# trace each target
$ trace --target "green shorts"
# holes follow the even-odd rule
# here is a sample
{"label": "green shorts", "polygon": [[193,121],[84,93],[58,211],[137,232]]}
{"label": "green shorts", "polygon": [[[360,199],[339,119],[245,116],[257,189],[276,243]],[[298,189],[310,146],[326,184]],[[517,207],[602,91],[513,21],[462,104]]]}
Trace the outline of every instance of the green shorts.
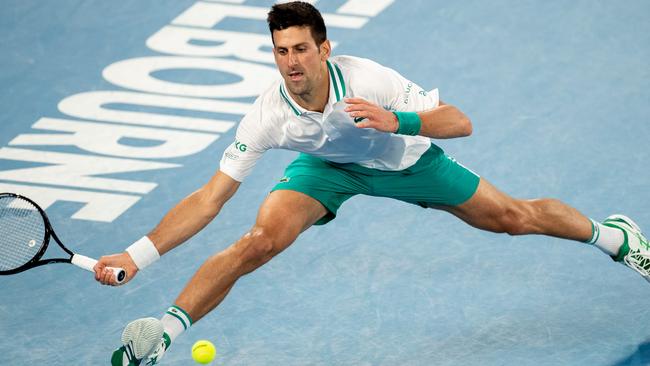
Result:
{"label": "green shorts", "polygon": [[344,201],[358,194],[392,198],[425,207],[433,205],[446,205],[455,206],[468,200],[477,189],[480,177],[448,156],[437,146],[432,144],[414,165],[401,171],[385,171],[363,167],[354,163],[344,164],[334,163],[303,153],[287,167],[284,176],[272,190],[291,190],[303,193],[319,201],[329,212],[315,224],[322,225],[334,219],[337,211]]}

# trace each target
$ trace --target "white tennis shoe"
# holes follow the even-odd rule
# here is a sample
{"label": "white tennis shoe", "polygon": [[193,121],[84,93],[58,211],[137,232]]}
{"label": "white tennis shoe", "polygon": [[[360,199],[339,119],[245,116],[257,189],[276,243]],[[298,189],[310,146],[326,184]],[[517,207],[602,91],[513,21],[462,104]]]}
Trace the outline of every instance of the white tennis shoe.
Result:
{"label": "white tennis shoe", "polygon": [[603,225],[620,229],[624,232],[624,242],[619,251],[619,254],[613,259],[624,264],[639,273],[646,281],[650,282],[650,244],[647,238],[643,235],[639,226],[632,220],[628,217],[623,215],[618,214],[609,216],[603,221]]}
{"label": "white tennis shoe", "polygon": [[111,357],[111,366],[152,366],[157,364],[164,354],[171,342],[169,336],[164,332],[162,323],[159,319],[153,318],[142,318],[131,322],[127,325],[122,334],[122,339],[123,346],[116,350]]}

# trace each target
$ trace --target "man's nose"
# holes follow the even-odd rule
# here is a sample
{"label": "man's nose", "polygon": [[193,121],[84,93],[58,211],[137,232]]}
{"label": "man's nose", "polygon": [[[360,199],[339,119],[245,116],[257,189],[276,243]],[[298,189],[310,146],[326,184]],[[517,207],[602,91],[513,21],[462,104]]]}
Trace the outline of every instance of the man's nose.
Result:
{"label": "man's nose", "polygon": [[296,55],[294,52],[290,51],[288,55],[288,62],[290,66],[293,66],[297,64],[298,62],[298,60]]}

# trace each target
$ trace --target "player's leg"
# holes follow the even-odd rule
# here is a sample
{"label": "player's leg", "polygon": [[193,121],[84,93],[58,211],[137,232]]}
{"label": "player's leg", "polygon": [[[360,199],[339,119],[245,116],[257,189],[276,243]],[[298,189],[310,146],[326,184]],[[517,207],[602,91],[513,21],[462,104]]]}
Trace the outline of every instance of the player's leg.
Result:
{"label": "player's leg", "polygon": [[530,200],[516,199],[500,191],[488,182],[452,158],[444,154],[441,149],[433,145],[407,173],[399,179],[399,184],[391,184],[392,197],[429,207],[442,209],[452,213],[471,225],[485,230],[508,233],[512,235],[539,234],[592,243],[611,255],[619,254],[619,249],[624,243],[626,233],[605,223],[601,224],[591,220],[574,208],[556,199],[534,199]]}
{"label": "player's leg", "polygon": [[618,261],[623,262],[650,280],[650,246],[637,225],[630,219],[621,215],[612,215],[601,223],[591,220],[574,208],[556,199],[538,199],[526,200],[513,198],[502,192],[454,159],[444,154],[440,148],[433,145],[413,166],[402,172],[397,180],[392,174],[377,175],[375,194],[394,198],[423,206],[445,210],[450,212],[474,227],[495,232],[504,232],[512,235],[539,234],[585,242],[594,245]]}
{"label": "player's leg", "polygon": [[[141,359],[143,354],[149,355],[145,359],[147,365],[153,365],[166,350],[174,339],[192,324],[220,303],[228,293],[238,278],[254,270],[288,247],[300,233],[312,225],[321,225],[333,220],[338,209],[348,198],[360,193],[366,194],[370,191],[363,179],[359,179],[349,172],[310,155],[302,154],[288,166],[283,177],[270,194],[260,208],[255,225],[241,239],[225,250],[208,259],[199,269],[179,296],[174,306],[170,307],[161,320],[152,318],[140,319],[128,325],[122,338],[124,346],[117,351],[111,364],[123,366],[130,365],[133,353],[129,341],[136,338],[140,344],[150,345],[146,353],[137,353],[134,358]],[[162,339],[158,335],[157,344],[152,353],[150,340],[158,334],[162,325],[164,330]]]}
{"label": "player's leg", "polygon": [[441,209],[451,212],[474,227],[495,232],[506,232],[514,235],[523,234],[542,234],[575,240],[586,241],[591,238],[592,230],[591,221],[575,209],[557,200],[551,199],[523,200],[515,199],[498,190],[488,182],[447,155],[437,146],[433,145],[416,163],[396,179],[391,175],[377,177],[380,181],[374,185],[380,187],[379,194],[428,207]]}
{"label": "player's leg", "polygon": [[200,267],[161,320],[150,318],[139,319],[127,325],[123,333],[122,340],[124,346],[115,351],[111,360],[112,365],[135,366],[145,361],[147,365],[155,365],[177,336],[219,304],[225,297],[240,277],[255,270],[292,244],[300,233],[308,228],[328,213],[327,209],[317,200],[305,194],[290,190],[276,190],[269,194],[259,210],[255,225],[236,242],[226,249],[207,259]]}
{"label": "player's leg", "polygon": [[537,199],[525,200],[513,198],[497,189],[485,179],[481,178],[477,189],[470,199],[463,203],[455,206],[436,206],[436,207],[450,212],[469,224],[480,229],[514,235],[533,234],[541,234],[579,241],[588,241],[592,236],[592,221],[574,208],[556,199]]}
{"label": "player's leg", "polygon": [[187,311],[193,320],[197,321],[220,303],[238,278],[256,269],[284,250],[297,238],[300,233],[308,228],[328,212],[319,201],[302,193],[289,190],[279,190],[271,193],[264,202],[259,210],[255,225],[235,243],[223,251],[209,258],[198,270],[174,303]]}
{"label": "player's leg", "polygon": [[513,198],[500,191],[484,179],[481,178],[477,189],[470,199],[463,203],[453,206],[440,206],[436,207],[450,212],[474,227],[495,232],[504,232],[512,235],[541,234],[590,243],[595,245],[604,252],[641,274],[646,280],[650,281],[650,245],[638,226],[628,217],[621,215],[610,215],[602,224],[588,218],[574,208],[556,199],[541,199],[523,200]]}

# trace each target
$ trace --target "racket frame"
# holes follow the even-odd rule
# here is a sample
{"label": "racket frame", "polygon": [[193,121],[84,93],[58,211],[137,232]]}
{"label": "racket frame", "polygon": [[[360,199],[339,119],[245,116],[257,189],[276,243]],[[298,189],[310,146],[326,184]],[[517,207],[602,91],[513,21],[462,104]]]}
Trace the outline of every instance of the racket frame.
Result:
{"label": "racket frame", "polygon": [[[5,192],[0,194],[0,198],[7,197],[12,197],[18,199],[22,199],[33,205],[38,211],[44,223],[44,235],[41,247],[34,257],[21,266],[10,270],[0,271],[0,275],[9,275],[19,273],[37,267],[53,263],[69,263],[74,264],[89,271],[93,270],[87,265],[92,261],[96,262],[94,259],[74,253],[66,247],[58,237],[54,230],[46,213],[38,204],[28,197],[14,193]],[[53,238],[62,250],[69,255],[69,258],[51,258],[41,259],[48,248],[51,238]],[[125,275],[124,273],[118,273],[125,270],[113,267],[116,282],[119,283],[123,282]],[[72,260],[76,255],[85,265],[80,265]]]}

